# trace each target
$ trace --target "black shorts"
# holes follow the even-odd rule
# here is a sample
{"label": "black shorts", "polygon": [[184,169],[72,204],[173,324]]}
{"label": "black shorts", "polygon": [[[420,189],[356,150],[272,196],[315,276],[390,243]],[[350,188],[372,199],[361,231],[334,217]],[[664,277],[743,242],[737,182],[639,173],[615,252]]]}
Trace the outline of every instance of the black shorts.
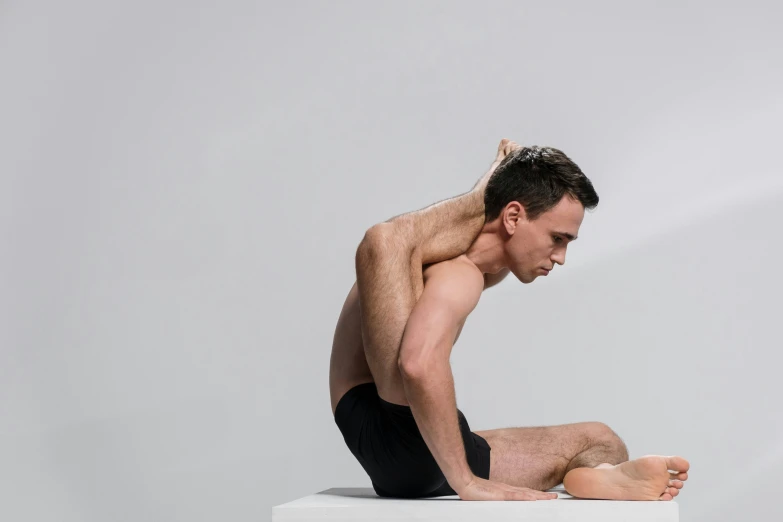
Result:
{"label": "black shorts", "polygon": [[[378,395],[375,383],[370,382],[355,386],[340,399],[335,410],[335,421],[348,447],[370,477],[374,489],[378,496],[408,498],[432,497],[456,494],[449,485],[421,435],[409,406],[393,404],[383,400]],[[489,479],[490,463],[490,448],[485,439],[471,432],[467,421],[461,411],[457,410],[460,428],[469,466],[475,476]]]}

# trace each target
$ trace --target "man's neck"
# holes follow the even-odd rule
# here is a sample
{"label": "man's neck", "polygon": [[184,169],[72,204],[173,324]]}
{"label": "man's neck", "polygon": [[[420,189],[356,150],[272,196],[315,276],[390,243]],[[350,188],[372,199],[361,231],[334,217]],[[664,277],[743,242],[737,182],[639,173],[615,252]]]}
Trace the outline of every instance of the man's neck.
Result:
{"label": "man's neck", "polygon": [[506,262],[503,246],[503,242],[499,232],[499,220],[497,219],[492,222],[486,223],[479,234],[469,248],[465,254],[467,258],[477,266],[482,273],[496,274],[508,266]]}

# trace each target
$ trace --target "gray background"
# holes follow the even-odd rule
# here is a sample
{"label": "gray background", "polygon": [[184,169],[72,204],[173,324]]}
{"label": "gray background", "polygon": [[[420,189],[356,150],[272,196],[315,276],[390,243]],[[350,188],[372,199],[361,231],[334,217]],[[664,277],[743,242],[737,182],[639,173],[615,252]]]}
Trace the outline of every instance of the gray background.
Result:
{"label": "gray background", "polygon": [[463,2],[23,2],[0,2],[1,217],[0,270],[0,516],[3,520],[132,521],[270,520],[271,507],[334,486],[369,486],[369,480],[346,448],[330,414],[327,376],[332,337],[339,310],[354,279],[354,249],[369,225],[467,191],[488,167],[500,138],[561,148],[593,179],[602,203],[588,215],[564,266],[529,286],[510,278],[482,297],[452,354],[458,401],[475,430],[601,420],[626,440],[633,458],[649,453],[685,455],[692,463],[691,477],[679,501],[683,521],[780,520],[779,472],[783,459],[780,364],[781,220],[783,185],[779,163],[783,89],[781,9],[772,3]]}

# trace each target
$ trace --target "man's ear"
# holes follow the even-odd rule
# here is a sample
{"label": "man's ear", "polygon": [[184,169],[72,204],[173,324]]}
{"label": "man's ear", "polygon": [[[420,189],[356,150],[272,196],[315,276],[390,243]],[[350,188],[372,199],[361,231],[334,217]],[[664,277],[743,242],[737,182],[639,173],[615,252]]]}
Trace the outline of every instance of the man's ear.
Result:
{"label": "man's ear", "polygon": [[505,229],[509,235],[513,235],[521,220],[525,219],[525,213],[524,208],[518,201],[512,201],[507,204],[502,213],[502,222]]}

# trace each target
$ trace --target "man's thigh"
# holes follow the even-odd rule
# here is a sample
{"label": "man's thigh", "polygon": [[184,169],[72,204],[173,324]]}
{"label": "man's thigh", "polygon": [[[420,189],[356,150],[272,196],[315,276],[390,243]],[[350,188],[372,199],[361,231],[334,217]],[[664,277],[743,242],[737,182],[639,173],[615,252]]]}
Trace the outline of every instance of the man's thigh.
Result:
{"label": "man's thigh", "polygon": [[554,426],[515,428],[508,428],[474,432],[487,441],[491,449],[490,458],[490,480],[540,490],[547,490],[561,483],[569,463],[577,455],[594,445],[600,436],[602,424],[591,422],[583,422]]}

